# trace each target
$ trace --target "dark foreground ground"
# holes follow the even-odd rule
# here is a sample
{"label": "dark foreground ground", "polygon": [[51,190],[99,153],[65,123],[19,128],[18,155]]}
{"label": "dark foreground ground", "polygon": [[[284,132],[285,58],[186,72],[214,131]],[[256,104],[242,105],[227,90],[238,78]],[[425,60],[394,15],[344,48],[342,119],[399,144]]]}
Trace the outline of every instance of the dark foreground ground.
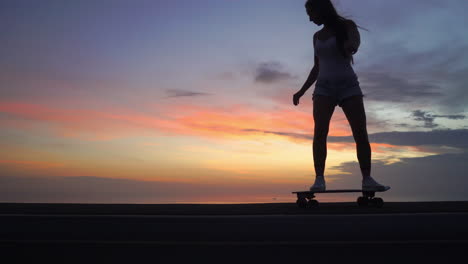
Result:
{"label": "dark foreground ground", "polygon": [[382,208],[362,207],[357,206],[357,202],[329,203],[320,203],[319,208],[313,209],[304,209],[300,208],[294,203],[264,203],[242,204],[71,204],[25,203],[0,203],[0,214],[69,214],[130,215],[251,215],[278,214],[287,215],[310,214],[353,214],[422,213],[463,212],[468,213],[468,201],[452,201],[444,202],[386,202]]}
{"label": "dark foreground ground", "polygon": [[466,262],[466,253],[468,249],[468,202],[435,202],[397,203],[387,202],[383,208],[359,208],[356,203],[322,203],[318,209],[302,209],[291,203],[204,205],[198,204],[154,205],[130,204],[14,204],[0,203],[0,248],[2,259],[13,257],[15,263],[22,261],[72,262],[87,263],[109,262],[154,263],[218,262],[229,263],[271,262],[280,263],[303,261],[323,263],[374,263],[444,263],[449,261]]}

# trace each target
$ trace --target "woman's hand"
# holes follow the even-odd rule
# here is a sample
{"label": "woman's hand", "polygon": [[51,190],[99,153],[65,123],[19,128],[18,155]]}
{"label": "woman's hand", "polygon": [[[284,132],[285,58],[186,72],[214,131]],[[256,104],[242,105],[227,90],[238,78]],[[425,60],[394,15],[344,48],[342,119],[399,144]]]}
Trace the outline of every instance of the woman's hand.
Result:
{"label": "woman's hand", "polygon": [[300,91],[296,93],[293,96],[293,104],[297,106],[299,103],[300,96],[301,98],[304,94],[304,93]]}

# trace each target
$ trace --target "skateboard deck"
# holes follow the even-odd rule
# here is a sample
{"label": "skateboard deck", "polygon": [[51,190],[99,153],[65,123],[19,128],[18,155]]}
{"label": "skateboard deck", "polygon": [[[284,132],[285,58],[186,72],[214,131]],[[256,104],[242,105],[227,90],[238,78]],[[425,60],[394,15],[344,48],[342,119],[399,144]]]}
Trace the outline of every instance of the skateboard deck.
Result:
{"label": "skateboard deck", "polygon": [[364,195],[357,198],[357,202],[359,206],[366,206],[371,205],[379,208],[383,206],[383,199],[375,196],[375,192],[384,192],[390,189],[377,189],[373,190],[355,189],[340,189],[320,191],[301,191],[291,192],[296,194],[298,199],[297,199],[296,203],[299,207],[304,208],[314,208],[318,207],[319,203],[318,201],[313,199],[315,197],[315,193],[343,193],[360,192]]}

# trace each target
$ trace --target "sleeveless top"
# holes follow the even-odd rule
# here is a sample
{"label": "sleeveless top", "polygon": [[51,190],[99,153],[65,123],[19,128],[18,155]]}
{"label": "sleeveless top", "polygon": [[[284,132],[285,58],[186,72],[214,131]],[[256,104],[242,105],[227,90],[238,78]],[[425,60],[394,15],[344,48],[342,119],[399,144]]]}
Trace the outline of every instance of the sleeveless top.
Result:
{"label": "sleeveless top", "polygon": [[336,36],[332,36],[325,40],[321,40],[317,38],[315,43],[314,50],[314,55],[319,58],[319,73],[317,79],[317,86],[326,83],[340,83],[344,82],[349,83],[357,83],[357,77],[351,65],[351,57],[346,58],[342,55],[338,48],[337,43]]}

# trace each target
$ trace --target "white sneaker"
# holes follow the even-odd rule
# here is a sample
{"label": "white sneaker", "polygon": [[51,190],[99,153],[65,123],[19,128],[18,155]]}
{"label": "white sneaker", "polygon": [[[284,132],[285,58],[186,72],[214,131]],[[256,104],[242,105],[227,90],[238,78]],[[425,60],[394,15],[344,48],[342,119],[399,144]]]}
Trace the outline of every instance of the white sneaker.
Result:
{"label": "white sneaker", "polygon": [[326,186],[325,181],[323,176],[319,177],[316,177],[315,180],[314,184],[310,187],[310,191],[324,191],[326,190]]}
{"label": "white sneaker", "polygon": [[385,191],[389,189],[391,188],[389,186],[385,186],[377,182],[371,177],[369,176],[362,180],[362,189],[365,191]]}

